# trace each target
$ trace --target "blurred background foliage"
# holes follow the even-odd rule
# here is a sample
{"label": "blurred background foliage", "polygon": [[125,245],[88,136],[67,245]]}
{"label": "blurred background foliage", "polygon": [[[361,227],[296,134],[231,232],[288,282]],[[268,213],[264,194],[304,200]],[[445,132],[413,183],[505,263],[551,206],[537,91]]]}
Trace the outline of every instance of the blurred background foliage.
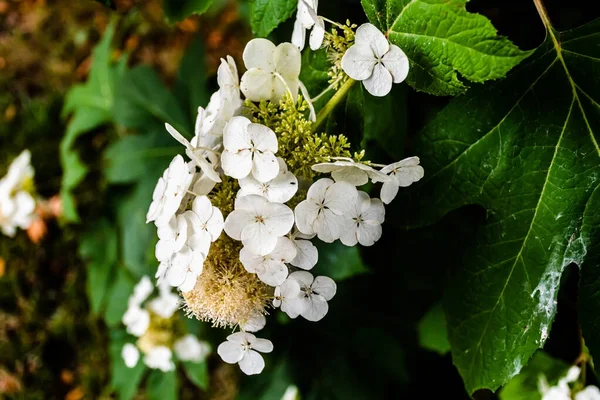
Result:
{"label": "blurred background foliage", "polygon": [[[154,275],[155,230],[143,220],[157,178],[181,147],[164,132],[164,121],[191,136],[197,105],[205,105],[216,87],[215,74],[220,58],[230,54],[241,64],[241,53],[252,32],[269,33],[269,21],[252,19],[263,2],[124,0],[0,0],[0,172],[24,148],[31,149],[38,193],[48,198],[61,192],[65,220],[50,224],[45,238],[36,245],[21,231],[14,240],[0,236],[0,397],[30,399],[137,398],[226,399],[263,400],[280,399],[289,384],[297,385],[305,399],[469,398],[450,357],[441,302],[444,288],[485,221],[485,210],[471,205],[450,213],[433,226],[406,231],[401,200],[389,206],[382,239],[374,247],[355,249],[337,244],[322,246],[316,272],[338,280],[338,293],[326,318],[317,325],[276,314],[265,333],[276,345],[261,376],[246,377],[214,355],[208,360],[208,386],[199,384],[193,372],[181,370],[167,378],[126,369],[119,357],[125,333],[119,323],[133,286],[142,275]],[[384,100],[366,96],[358,84],[326,124],[327,131],[345,132],[356,146],[367,147],[367,158],[385,164],[413,154],[416,134],[448,101],[399,86]],[[550,371],[542,357],[556,357],[556,372],[581,355],[576,303],[578,269],[569,268],[559,295],[559,310],[550,339],[528,369]],[[496,28],[523,49],[533,49],[543,41],[544,32],[531,2],[472,0],[467,7],[490,18]],[[320,13],[332,19],[360,23],[367,20],[358,0],[334,0],[320,3]],[[571,28],[594,17],[583,6],[547,1],[546,5],[559,28]],[[312,94],[326,85],[324,54],[313,53],[309,63],[303,63],[302,77]],[[226,333],[210,329],[195,320],[188,320],[189,329],[217,343]],[[293,20],[288,20],[269,34],[275,42],[290,40]],[[510,393],[532,383],[511,383],[502,398],[512,400]],[[487,390],[474,394],[481,399],[498,397]]]}

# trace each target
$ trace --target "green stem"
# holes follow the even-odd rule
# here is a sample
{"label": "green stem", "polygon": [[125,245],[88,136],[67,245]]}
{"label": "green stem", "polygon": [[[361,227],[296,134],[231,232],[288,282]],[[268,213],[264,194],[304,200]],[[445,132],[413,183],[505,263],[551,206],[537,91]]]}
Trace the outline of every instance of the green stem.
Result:
{"label": "green stem", "polygon": [[315,123],[313,126],[313,132],[316,132],[321,125],[325,122],[326,118],[330,115],[341,100],[347,95],[349,91],[356,82],[354,79],[348,78],[348,79],[324,106],[319,112]]}

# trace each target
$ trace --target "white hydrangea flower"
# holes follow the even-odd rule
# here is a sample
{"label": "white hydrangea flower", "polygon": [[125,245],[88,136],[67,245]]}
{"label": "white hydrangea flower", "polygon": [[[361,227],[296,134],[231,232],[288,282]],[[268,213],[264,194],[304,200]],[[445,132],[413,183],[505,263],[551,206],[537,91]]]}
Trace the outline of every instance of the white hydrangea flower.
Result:
{"label": "white hydrangea flower", "polygon": [[265,339],[256,338],[253,334],[245,332],[237,332],[227,337],[227,341],[220,344],[217,351],[220,356],[226,363],[233,364],[238,363],[243,373],[250,375],[259,374],[264,368],[265,364],[263,358],[258,352],[269,353],[273,350],[273,345],[269,340]]}
{"label": "white hydrangea flower", "polygon": [[267,39],[258,38],[250,41],[246,46],[243,53],[243,59],[247,70],[242,77],[240,87],[246,98],[252,101],[270,100],[277,103],[288,89],[295,100],[298,92],[299,84],[299,75],[301,67],[301,54],[297,47],[290,43],[283,43],[276,46]]}
{"label": "white hydrangea flower", "polygon": [[139,360],[140,356],[139,351],[136,346],[130,343],[126,343],[122,348],[121,355],[123,359],[125,364],[128,368],[132,368],[136,366]]}
{"label": "white hydrangea flower", "polygon": [[171,286],[176,287],[184,293],[190,291],[195,285],[198,276],[202,273],[203,265],[206,255],[200,250],[195,251],[191,242],[192,247],[186,245],[178,252],[172,255],[169,260],[161,263],[157,272],[157,277],[160,283],[164,278]]}
{"label": "white hydrangea flower", "polygon": [[380,172],[387,174],[392,178],[391,180],[383,183],[380,195],[381,199],[385,204],[389,204],[396,196],[400,187],[406,187],[423,178],[424,174],[424,169],[419,164],[419,157],[410,157],[387,166],[381,169]]}
{"label": "white hydrangea flower", "polygon": [[305,47],[306,30],[312,29],[309,40],[310,48],[314,51],[318,50],[321,46],[324,38],[325,28],[323,19],[317,16],[318,0],[299,0],[298,5],[297,12],[292,35],[292,43],[301,50]]}
{"label": "white hydrangea flower", "polygon": [[8,168],[7,174],[0,180],[0,193],[10,196],[12,192],[22,191],[27,182],[32,180],[34,176],[34,170],[31,164],[31,154],[29,150],[23,150],[11,163]]}
{"label": "white hydrangea flower", "polygon": [[227,235],[236,240],[241,240],[244,245],[255,254],[260,255],[267,255],[275,249],[279,237],[286,235],[292,228],[294,221],[294,215],[290,208],[282,204],[270,202],[262,196],[254,195],[235,198],[235,209],[227,216],[224,227]]}
{"label": "white hydrangea flower", "polygon": [[600,391],[598,387],[591,385],[590,385],[575,395],[575,400],[600,400]]}
{"label": "white hydrangea flower", "polygon": [[180,360],[198,363],[204,362],[211,352],[211,347],[209,343],[204,341],[199,341],[195,335],[188,334],[174,342],[173,348],[175,353]]}
{"label": "white hydrangea flower", "polygon": [[193,201],[191,210],[186,211],[183,215],[188,222],[189,230],[191,235],[190,242],[196,244],[191,246],[201,252],[206,256],[209,250],[210,244],[217,240],[223,230],[224,222],[223,216],[221,212],[218,208],[213,206],[207,196],[198,196]]}
{"label": "white hydrangea flower", "polygon": [[296,193],[298,189],[298,180],[288,169],[284,160],[278,157],[279,171],[277,176],[273,179],[266,182],[261,182],[249,175],[244,178],[239,180],[240,188],[236,196],[245,196],[251,194],[255,194],[260,195],[266,198],[271,202],[284,203],[290,200]]}
{"label": "white hydrangea flower", "polygon": [[151,300],[148,304],[148,306],[153,313],[161,317],[166,319],[171,317],[175,313],[179,307],[180,301],[180,297],[172,292],[170,287],[164,283],[160,283],[159,286],[159,296]]}
{"label": "white hydrangea flower", "polygon": [[158,369],[164,372],[168,372],[175,369],[175,365],[172,360],[172,351],[168,347],[164,346],[156,346],[151,349],[144,357],[144,363],[150,368],[154,369]]}
{"label": "white hydrangea flower", "polygon": [[367,183],[371,179],[373,183],[391,181],[390,177],[383,173],[374,169],[372,167],[359,162],[356,162],[349,158],[341,157],[339,159],[333,162],[328,162],[316,164],[312,166],[312,169],[317,172],[326,173],[331,173],[331,175],[336,182],[343,181],[353,184],[355,186],[361,186]]}
{"label": "white hydrangea flower", "polygon": [[568,384],[574,382],[578,379],[580,372],[580,368],[576,366],[572,366],[564,377],[560,378],[556,386],[549,387],[548,383],[545,376],[541,375],[538,382],[538,386],[539,390],[542,395],[542,400],[571,400],[571,390]]}
{"label": "white hydrangea flower", "polygon": [[240,324],[240,327],[243,331],[248,332],[256,332],[262,330],[266,324],[266,319],[265,315],[261,314],[256,315],[245,322]]}
{"label": "white hydrangea flower", "polygon": [[221,58],[221,62],[217,71],[217,81],[220,88],[221,96],[232,105],[233,113],[236,113],[241,107],[243,103],[241,99],[240,92],[239,76],[237,67],[235,61],[231,56],[227,55],[226,59]]}
{"label": "white hydrangea flower", "polygon": [[312,269],[318,263],[318,250],[310,240],[314,235],[305,235],[298,231],[289,236],[296,248],[296,257],[289,263],[294,266],[306,270]]}
{"label": "white hydrangea flower", "polygon": [[384,96],[390,92],[393,83],[400,83],[406,79],[409,69],[408,59],[403,51],[397,46],[390,44],[382,32],[370,23],[365,23],[357,29],[355,37],[355,44],[348,49],[342,58],[341,65],[345,73],[353,79],[362,81],[368,92],[375,96]]}
{"label": "white hydrangea flower", "polygon": [[296,224],[300,232],[307,234],[317,234],[318,238],[326,242],[332,242],[341,236],[346,222],[345,215],[352,210],[356,201],[358,195],[355,186],[346,182],[336,182],[327,178],[322,178],[315,182],[309,189],[307,195],[307,199],[298,204],[295,210],[295,216]]}
{"label": "white hydrangea flower", "polygon": [[359,243],[364,246],[371,246],[381,237],[382,233],[381,225],[384,221],[385,217],[385,209],[381,200],[375,198],[371,199],[368,194],[362,191],[358,191],[358,197],[353,210],[347,215],[348,221],[348,225],[340,238],[341,242],[347,246],[353,246]]}
{"label": "white hydrangea flower", "polygon": [[[291,309],[295,311],[299,311],[299,314],[309,321],[315,322],[320,320],[328,313],[328,305],[327,301],[331,300],[335,295],[337,288],[335,283],[330,277],[320,276],[314,278],[312,274],[306,271],[297,271],[290,274],[289,280],[294,279],[299,283],[300,291],[298,296],[289,300],[292,304]],[[294,314],[287,313],[290,317],[295,318]]]}
{"label": "white hydrangea flower", "polygon": [[[186,154],[202,171],[207,177],[215,182],[221,182],[218,172],[215,171],[216,163],[218,159],[212,149],[208,148],[197,147],[189,141],[173,127],[169,124],[165,122],[165,127],[169,134],[186,148]],[[198,118],[200,118],[199,114]],[[200,115],[200,108],[199,113]]]}
{"label": "white hydrangea flower", "polygon": [[149,297],[153,290],[153,286],[151,281],[148,276],[143,276],[139,282],[138,282],[134,288],[133,293],[129,298],[128,303],[130,304],[134,304],[139,306]]}
{"label": "white hydrangea flower", "polygon": [[165,261],[171,258],[173,254],[181,250],[187,241],[188,224],[186,218],[182,215],[172,216],[168,223],[157,227],[157,232],[159,239],[155,248],[155,255],[158,261]]}
{"label": "white hydrangea flower", "polygon": [[12,238],[16,233],[17,228],[26,229],[30,226],[35,217],[34,213],[36,206],[35,200],[30,193],[25,190],[29,182],[33,181],[34,171],[30,163],[31,157],[29,150],[24,150],[10,165],[7,173],[4,177],[0,179],[0,229],[2,233]]}
{"label": "white hydrangea flower", "polygon": [[285,264],[290,262],[296,257],[296,248],[291,240],[286,237],[278,238],[276,246],[273,251],[265,255],[257,255],[245,247],[240,250],[240,260],[246,270],[251,273],[256,273],[260,280],[266,284],[272,286],[277,286],[282,284],[286,279],[288,275],[288,269]]}
{"label": "white hydrangea flower", "polygon": [[297,300],[300,293],[300,284],[298,280],[288,277],[285,282],[275,288],[273,303],[274,307],[278,307],[290,317],[295,319],[303,310],[303,304]]}
{"label": "white hydrangea flower", "polygon": [[222,167],[225,174],[236,179],[246,178],[251,173],[259,182],[267,182],[275,178],[279,172],[279,165],[274,154],[278,151],[278,145],[275,133],[269,128],[263,125],[254,123],[244,117],[239,116],[231,119],[225,126],[223,140],[224,150],[221,156]]}
{"label": "white hydrangea flower", "polygon": [[150,316],[147,310],[143,309],[137,304],[131,303],[123,316],[122,321],[125,326],[128,333],[137,337],[141,337],[147,330],[149,326],[150,322]]}
{"label": "white hydrangea flower", "polygon": [[167,224],[177,211],[193,179],[193,175],[181,155],[176,155],[168,167],[158,181],[153,194],[153,200],[150,206],[146,217],[147,222],[154,221],[157,226]]}

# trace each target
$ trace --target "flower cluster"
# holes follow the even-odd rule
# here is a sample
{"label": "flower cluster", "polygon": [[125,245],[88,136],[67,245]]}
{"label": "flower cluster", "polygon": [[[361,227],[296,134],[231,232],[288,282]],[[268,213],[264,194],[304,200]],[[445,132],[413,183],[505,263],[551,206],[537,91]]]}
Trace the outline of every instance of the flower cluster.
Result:
{"label": "flower cluster", "polygon": [[[542,395],[542,400],[600,400],[600,390],[595,386],[591,385],[584,388],[580,385],[577,384],[581,372],[580,368],[576,366],[572,366],[564,377],[560,378],[557,385],[550,387],[544,375],[541,375],[538,384],[539,390]],[[582,387],[579,391],[576,387],[578,386]]]}
{"label": "flower cluster", "polygon": [[31,225],[35,218],[35,212],[36,202],[32,194],[34,187],[33,176],[34,178],[34,170],[30,163],[31,155],[28,150],[24,150],[11,164],[6,175],[0,179],[0,228],[3,234],[11,237],[15,235],[17,228],[26,229]]}
{"label": "flower cluster", "polygon": [[173,370],[175,366],[173,359],[173,351],[178,360],[199,363],[204,361],[211,351],[210,345],[206,342],[199,341],[196,336],[189,334],[184,334],[184,330],[177,324],[177,319],[173,317],[180,304],[179,296],[171,292],[170,286],[160,283],[158,287],[159,295],[148,300],[153,291],[153,285],[150,279],[145,276],[138,283],[128,301],[128,308],[122,319],[128,333],[138,338],[135,344],[129,342],[123,346],[121,354],[126,366],[132,368],[138,364],[140,357],[140,350],[144,355],[143,361],[147,367],[165,372]]}
{"label": "flower cluster", "polygon": [[[254,39],[247,44],[243,56],[246,71],[240,79],[233,59],[222,60],[218,70],[218,91],[213,94],[206,109],[199,107],[193,139],[189,140],[167,123],[166,130],[184,146],[189,162],[180,155],[176,156],[157,183],[146,219],[156,224],[159,240],[156,246],[156,257],[160,263],[156,274],[161,292],[168,286],[179,288],[184,300],[184,307],[188,314],[217,326],[240,329],[218,347],[218,353],[225,362],[238,364],[243,372],[250,375],[260,373],[265,365],[261,353],[272,352],[273,344],[252,334],[265,326],[269,307],[279,308],[291,318],[302,317],[309,321],[318,321],[325,317],[337,288],[333,279],[310,272],[318,263],[319,253],[314,243],[316,239],[329,243],[339,240],[346,246],[371,246],[381,238],[386,205],[391,202],[400,189],[424,177],[417,156],[386,166],[363,161],[364,151],[351,154],[346,137],[314,132],[318,126],[311,99],[299,78],[301,67],[300,48],[304,47],[305,31],[311,29],[311,49],[320,47],[325,35],[323,18],[316,16],[317,2],[300,0],[292,43],[276,45],[265,39]],[[397,47],[389,45],[383,34],[369,25],[363,25],[356,31],[356,42],[339,61],[353,72],[359,68],[357,57],[362,57],[367,45],[375,46],[369,55],[375,62],[367,60],[361,65],[371,72],[355,77],[364,80],[366,89],[382,96],[391,88],[391,81],[401,82],[409,69]],[[141,315],[146,312],[134,304],[126,323],[133,334],[146,330],[149,317]],[[371,183],[382,183],[380,200],[360,188]]]}

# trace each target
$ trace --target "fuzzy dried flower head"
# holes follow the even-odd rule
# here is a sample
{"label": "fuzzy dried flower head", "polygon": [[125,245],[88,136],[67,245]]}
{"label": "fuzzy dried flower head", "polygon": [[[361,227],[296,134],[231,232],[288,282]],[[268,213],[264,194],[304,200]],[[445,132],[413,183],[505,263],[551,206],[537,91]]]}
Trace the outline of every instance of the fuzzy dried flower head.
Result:
{"label": "fuzzy dried flower head", "polygon": [[213,326],[222,327],[232,327],[245,322],[256,315],[265,313],[265,308],[272,297],[272,290],[258,279],[256,275],[248,273],[244,268],[239,260],[239,252],[242,247],[241,243],[222,235],[219,240],[213,243],[204,265],[203,273],[198,277],[195,287],[190,291],[183,294],[187,314],[195,316],[199,320],[212,322]]}

